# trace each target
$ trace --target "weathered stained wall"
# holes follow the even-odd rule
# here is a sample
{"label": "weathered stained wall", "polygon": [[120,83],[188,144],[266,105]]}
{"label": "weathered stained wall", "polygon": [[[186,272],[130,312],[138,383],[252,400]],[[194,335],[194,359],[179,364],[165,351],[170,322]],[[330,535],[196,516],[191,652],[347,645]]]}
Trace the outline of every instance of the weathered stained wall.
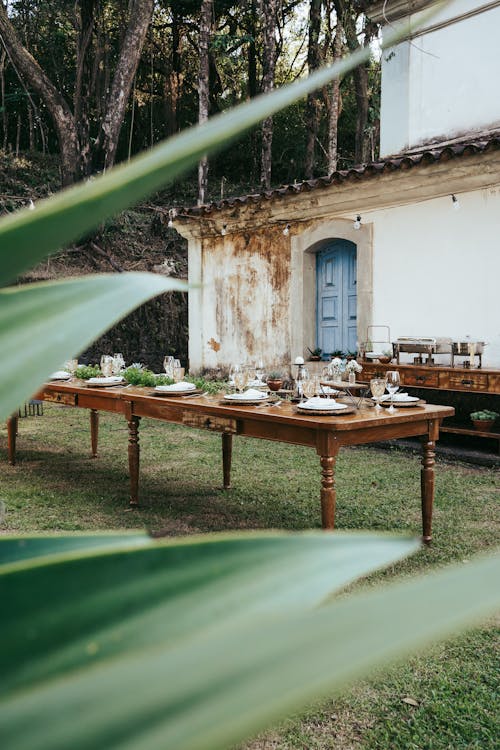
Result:
{"label": "weathered stained wall", "polygon": [[200,297],[202,315],[200,319],[202,346],[202,360],[194,364],[196,368],[226,366],[236,362],[246,361],[250,364],[259,358],[277,365],[290,362],[290,345],[287,323],[290,313],[290,239],[283,235],[281,226],[269,226],[255,231],[239,232],[203,239],[201,243],[201,275],[202,287]]}

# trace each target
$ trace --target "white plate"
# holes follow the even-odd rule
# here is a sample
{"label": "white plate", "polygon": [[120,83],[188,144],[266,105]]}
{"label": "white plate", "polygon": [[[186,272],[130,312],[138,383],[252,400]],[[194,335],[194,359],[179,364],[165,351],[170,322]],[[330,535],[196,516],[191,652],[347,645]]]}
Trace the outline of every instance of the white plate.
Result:
{"label": "white plate", "polygon": [[122,377],[118,376],[110,376],[108,377],[95,377],[91,378],[86,381],[87,385],[92,386],[99,386],[101,387],[119,385],[125,381]]}
{"label": "white plate", "polygon": [[298,408],[307,410],[318,411],[340,411],[349,408],[346,404],[339,403],[332,399],[325,399],[316,397],[305,402],[298,404]]}
{"label": "white plate", "polygon": [[71,379],[71,374],[65,371],[56,371],[49,376],[49,380],[67,380]]}
{"label": "white plate", "polygon": [[193,383],[181,382],[177,383],[168,385],[159,385],[155,387],[154,391],[161,393],[183,393],[190,392],[196,390],[196,385]]}

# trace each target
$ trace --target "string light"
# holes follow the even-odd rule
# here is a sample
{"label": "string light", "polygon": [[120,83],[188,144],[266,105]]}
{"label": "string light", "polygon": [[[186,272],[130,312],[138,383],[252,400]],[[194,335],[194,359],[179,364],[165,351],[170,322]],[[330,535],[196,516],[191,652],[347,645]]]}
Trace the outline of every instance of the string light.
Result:
{"label": "string light", "polygon": [[174,209],[170,209],[169,212],[169,219],[167,225],[168,228],[173,228],[174,226],[174,220],[176,216],[176,210]]}
{"label": "string light", "polygon": [[357,215],[355,220],[353,224],[353,228],[358,231],[361,227],[361,216],[359,215]]}
{"label": "string light", "polygon": [[291,225],[287,223],[283,230],[283,232],[282,232],[284,236],[288,236],[290,231]]}
{"label": "string light", "polygon": [[460,208],[460,203],[458,199],[455,194],[453,194],[451,195],[452,201],[452,206],[454,210],[458,211]]}
{"label": "string light", "polygon": [[221,231],[221,235],[224,236],[226,235],[227,231],[227,225],[225,224],[223,224]]}
{"label": "string light", "polygon": [[28,208],[29,210],[33,210],[35,209],[35,205],[32,199],[30,199],[28,204]]}

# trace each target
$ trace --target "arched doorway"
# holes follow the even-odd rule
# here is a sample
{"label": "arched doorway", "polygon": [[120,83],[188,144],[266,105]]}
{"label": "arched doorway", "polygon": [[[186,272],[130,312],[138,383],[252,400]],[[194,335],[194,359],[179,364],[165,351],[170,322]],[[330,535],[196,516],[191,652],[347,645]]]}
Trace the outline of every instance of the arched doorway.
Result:
{"label": "arched doorway", "polygon": [[343,239],[335,239],[316,254],[316,338],[317,346],[323,350],[323,355],[331,356],[335,352],[355,352],[357,347],[357,270],[356,245],[351,241]]}

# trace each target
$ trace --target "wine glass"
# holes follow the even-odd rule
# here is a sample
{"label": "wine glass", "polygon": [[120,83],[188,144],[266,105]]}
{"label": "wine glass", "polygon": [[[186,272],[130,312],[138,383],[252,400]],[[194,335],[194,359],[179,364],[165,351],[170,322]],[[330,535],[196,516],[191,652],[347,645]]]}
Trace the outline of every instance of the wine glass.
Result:
{"label": "wine glass", "polygon": [[381,410],[380,402],[380,398],[384,395],[386,387],[386,380],[381,378],[370,379],[370,386],[371,392],[376,404],[375,407],[376,410]]}
{"label": "wine glass", "polygon": [[316,395],[318,384],[316,377],[310,377],[303,381],[302,388],[304,397],[307,399],[311,398]]}
{"label": "wine glass", "polygon": [[113,357],[109,355],[102,355],[100,361],[100,367],[103,377],[110,377],[113,373]]}
{"label": "wine glass", "polygon": [[255,368],[255,376],[258,381],[262,384],[263,384],[264,376],[265,374],[264,369],[264,365],[262,360],[260,360],[256,363]]}
{"label": "wine glass", "polygon": [[173,370],[175,358],[172,355],[168,355],[164,357],[163,364],[166,375],[168,378],[173,379]]}
{"label": "wine glass", "polygon": [[386,387],[389,392],[391,396],[391,404],[388,410],[389,413],[394,413],[395,411],[393,403],[393,399],[394,395],[400,387],[400,376],[398,371],[386,371]]}
{"label": "wine glass", "polygon": [[238,392],[242,392],[247,382],[248,374],[240,366],[238,369],[233,371],[233,375],[232,376],[234,384]]}

